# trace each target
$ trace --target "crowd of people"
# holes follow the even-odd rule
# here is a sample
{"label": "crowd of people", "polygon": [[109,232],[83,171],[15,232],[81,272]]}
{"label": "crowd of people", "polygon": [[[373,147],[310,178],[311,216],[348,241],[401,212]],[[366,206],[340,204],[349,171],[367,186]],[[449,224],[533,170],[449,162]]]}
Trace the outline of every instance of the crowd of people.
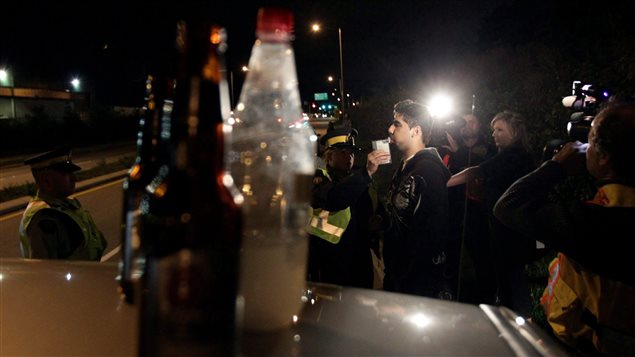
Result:
{"label": "crowd of people", "polygon": [[[629,266],[632,225],[635,220],[635,145],[630,144],[635,136],[635,104],[613,104],[596,114],[588,135],[588,143],[570,142],[537,168],[528,147],[525,120],[520,114],[508,111],[497,113],[489,123],[494,145],[489,143],[478,117],[468,113],[458,138],[447,134],[447,145],[437,148],[430,145],[434,123],[426,107],[409,99],[394,104],[393,119],[386,125],[390,141],[401,156],[388,187],[386,197],[379,197],[372,180],[381,166],[392,162],[391,152],[376,150],[368,153],[364,168],[354,168],[355,155],[361,150],[356,143],[357,131],[347,122],[333,123],[320,139],[325,166],[316,171],[313,181],[311,218],[307,226],[310,242],[307,278],[312,281],[366,288],[373,288],[434,298],[508,306],[521,315],[530,318],[531,304],[525,265],[536,257],[536,245],[545,245],[559,253],[549,267],[550,276],[541,300],[546,316],[555,336],[582,353],[635,355],[635,280]],[[20,227],[21,257],[78,260],[100,260],[107,243],[91,217],[71,195],[75,188],[74,172],[80,169],[70,161],[70,148],[62,148],[33,157],[24,163],[30,166],[39,191],[25,211]],[[560,202],[549,197],[553,188],[567,177],[587,173],[596,179],[598,190],[593,200],[586,202]],[[476,282],[474,291],[467,295],[461,288],[462,259],[465,255],[471,260]]]}
{"label": "crowd of people", "polygon": [[[359,149],[355,144],[356,130],[349,127],[332,128],[320,139],[324,147],[325,166],[316,172],[313,189],[309,271],[308,280],[362,287],[372,287],[373,251],[381,257],[385,266],[382,286],[384,290],[436,298],[508,306],[525,318],[531,318],[531,301],[525,265],[537,258],[536,248],[544,245],[560,253],[550,266],[550,277],[541,301],[554,335],[580,353],[635,355],[635,282],[628,266],[630,225],[635,219],[635,147],[630,143],[635,136],[635,104],[610,105],[596,116],[588,136],[588,144],[570,143],[537,168],[528,145],[526,124],[522,115],[509,111],[497,113],[489,123],[494,145],[489,144],[478,117],[472,114],[464,115],[465,124],[456,138],[447,133],[447,146],[431,147],[433,120],[424,105],[408,100],[395,103],[392,121],[386,125],[391,142],[402,158],[389,183],[386,198],[373,197],[373,176],[381,165],[390,162],[390,153],[375,150],[368,154],[365,169],[353,169],[355,154]],[[555,186],[569,175],[578,175],[589,172],[597,180],[598,190],[595,198],[588,202],[556,202],[549,195]],[[476,282],[475,289],[470,295],[461,290],[461,261],[465,255],[471,260]],[[374,249],[378,235],[383,249]]]}

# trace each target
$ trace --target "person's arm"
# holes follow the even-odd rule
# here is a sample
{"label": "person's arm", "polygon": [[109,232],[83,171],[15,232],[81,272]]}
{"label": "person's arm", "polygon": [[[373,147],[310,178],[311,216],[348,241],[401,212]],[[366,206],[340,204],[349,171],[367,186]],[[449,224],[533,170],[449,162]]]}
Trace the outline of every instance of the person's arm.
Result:
{"label": "person's arm", "polygon": [[555,185],[562,181],[566,177],[562,165],[554,161],[547,161],[540,167],[534,171],[518,180],[505,191],[494,207],[494,215],[505,225],[516,230],[530,235],[537,227],[534,221],[538,210],[549,205],[548,195]]}
{"label": "person's arm", "polygon": [[370,152],[367,157],[366,168],[368,175],[371,176],[376,173],[380,165],[389,163],[391,159],[391,153],[379,150],[375,150]]}
{"label": "person's arm", "polygon": [[330,211],[338,211],[344,209],[353,205],[362,193],[365,192],[372,180],[366,169],[356,170],[350,175],[337,182],[333,182],[319,173],[315,178],[312,194],[312,201],[311,206],[314,208],[321,208]]}
{"label": "person's arm", "polygon": [[417,197],[417,199],[412,200],[415,205],[412,218],[410,221],[411,229],[408,230],[412,240],[416,242],[417,255],[421,257],[430,257],[433,259],[438,259],[443,250],[443,243],[447,236],[449,211],[446,182],[448,176],[447,169],[430,161],[420,161],[412,174],[415,178],[414,182],[415,188],[414,193]]}
{"label": "person's arm", "polygon": [[32,254],[30,258],[37,259],[58,259],[62,257],[61,251],[65,249],[64,244],[65,238],[68,233],[57,212],[50,210],[41,210],[34,215],[29,225],[26,233],[30,242]]}
{"label": "person's arm", "polygon": [[452,136],[450,133],[446,132],[446,138],[449,144],[441,146],[446,149],[452,154],[456,153],[458,151],[459,147],[458,143],[456,141]]}
{"label": "person's arm", "polygon": [[508,226],[524,232],[529,232],[542,225],[532,221],[532,218],[536,217],[539,210],[543,210],[550,205],[548,194],[554,186],[566,178],[567,174],[576,175],[585,171],[585,157],[586,145],[578,142],[567,144],[550,160],[546,162],[536,170],[518,180],[506,190],[494,207],[494,214],[499,220]]}
{"label": "person's arm", "polygon": [[464,184],[477,178],[480,177],[480,170],[479,166],[472,166],[458,173],[453,175],[448,181],[446,185],[447,187],[451,187],[459,185]]}

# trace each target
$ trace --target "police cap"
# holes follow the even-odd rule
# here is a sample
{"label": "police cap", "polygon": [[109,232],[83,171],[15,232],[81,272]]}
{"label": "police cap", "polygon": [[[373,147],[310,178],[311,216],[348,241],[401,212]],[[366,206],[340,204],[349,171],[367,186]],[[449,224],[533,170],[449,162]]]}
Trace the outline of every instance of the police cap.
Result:
{"label": "police cap", "polygon": [[356,129],[343,127],[341,128],[332,128],[330,125],[326,134],[320,138],[320,142],[326,151],[327,150],[333,148],[347,148],[355,150],[359,150],[355,143],[355,138],[359,132]]}
{"label": "police cap", "polygon": [[57,149],[36,155],[24,161],[24,165],[29,165],[33,171],[43,170],[45,169],[62,171],[63,172],[74,172],[82,169],[71,161],[71,147],[62,147]]}

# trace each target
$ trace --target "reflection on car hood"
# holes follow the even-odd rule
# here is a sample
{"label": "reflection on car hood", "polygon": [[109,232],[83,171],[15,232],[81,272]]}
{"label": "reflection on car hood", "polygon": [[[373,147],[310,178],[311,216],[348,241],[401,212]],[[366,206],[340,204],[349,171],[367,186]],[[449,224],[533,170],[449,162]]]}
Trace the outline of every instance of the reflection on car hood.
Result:
{"label": "reflection on car hood", "polygon": [[115,279],[117,271],[116,263],[105,263],[0,259],[0,355],[73,355],[82,356],[93,355],[128,356],[136,354],[137,318],[136,309],[126,304],[119,296]]}
{"label": "reflection on car hood", "polygon": [[[461,355],[521,355],[560,354],[560,350],[552,344],[551,340],[522,321],[511,311],[490,306],[478,306],[379,291],[309,283],[309,288],[302,297],[305,302],[303,310],[289,329],[271,333],[245,333],[242,337],[242,354],[247,355]],[[113,263],[76,262],[0,259],[0,355],[104,355],[131,356],[136,354],[138,312],[136,308],[125,303],[117,292],[117,266]]]}

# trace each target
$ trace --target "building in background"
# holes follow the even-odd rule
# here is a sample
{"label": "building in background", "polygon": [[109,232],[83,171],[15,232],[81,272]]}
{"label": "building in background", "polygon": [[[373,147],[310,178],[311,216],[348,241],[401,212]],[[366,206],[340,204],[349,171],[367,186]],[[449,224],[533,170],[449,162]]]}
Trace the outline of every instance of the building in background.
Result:
{"label": "building in background", "polygon": [[0,120],[5,119],[23,119],[32,114],[35,108],[40,107],[51,117],[62,118],[66,112],[70,111],[78,113],[82,119],[87,119],[88,113],[91,103],[91,97],[89,92],[73,92],[66,90],[2,86],[0,89]]}

